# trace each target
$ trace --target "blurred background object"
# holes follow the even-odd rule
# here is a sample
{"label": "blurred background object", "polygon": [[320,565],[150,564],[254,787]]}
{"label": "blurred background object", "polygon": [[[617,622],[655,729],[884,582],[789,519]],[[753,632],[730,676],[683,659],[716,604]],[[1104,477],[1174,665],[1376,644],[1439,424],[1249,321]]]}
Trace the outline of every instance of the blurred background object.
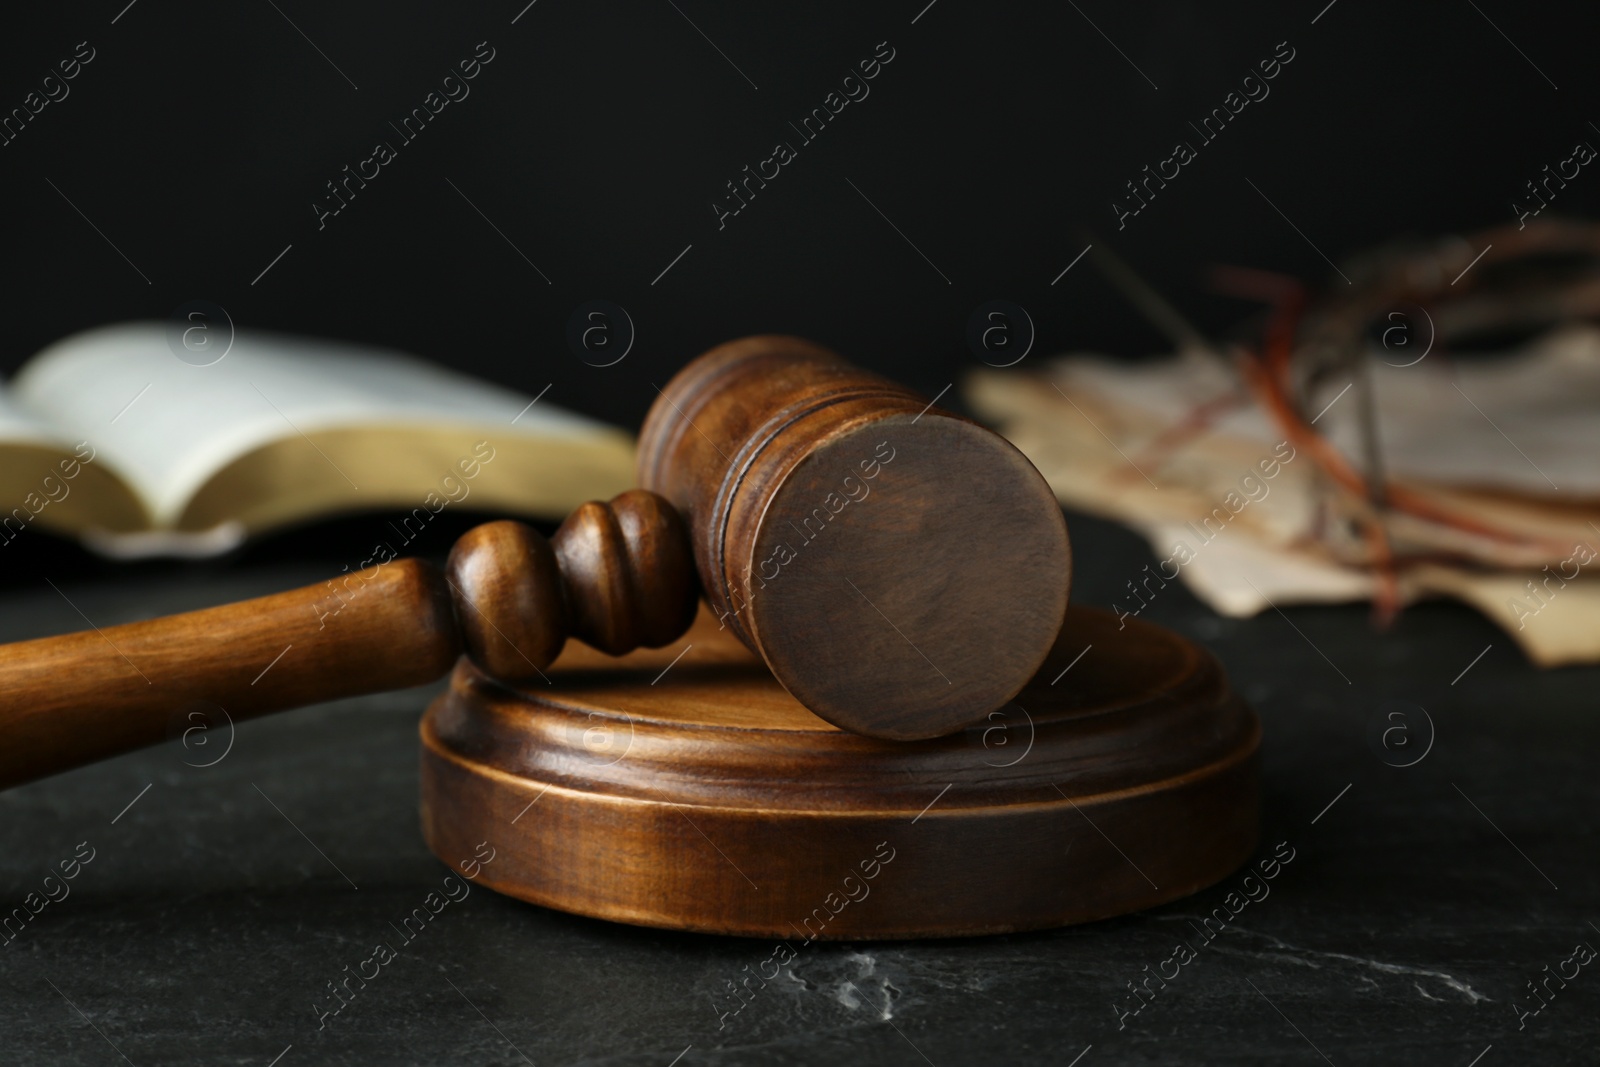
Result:
{"label": "blurred background object", "polygon": [[512,391],[488,385],[396,352],[278,334],[234,332],[226,323],[167,330],[158,322],[102,327],[63,339],[29,362],[0,403],[0,499],[22,502],[0,518],[0,544],[12,541],[31,525],[82,538],[91,548],[113,557],[214,555],[235,548],[247,537],[334,514],[399,511],[391,528],[404,545],[451,504],[540,518],[562,517],[584,501],[620,493],[634,484],[632,435]]}
{"label": "blurred background object", "polygon": [[[1172,328],[1179,355],[1130,367],[1091,357],[1066,357],[1036,375],[977,372],[968,385],[969,398],[1045,470],[1063,503],[1126,521],[1145,534],[1161,563],[1128,581],[1120,613],[1136,615],[1169,582],[1182,575],[1195,592],[1224,615],[1251,615],[1277,604],[1371,598],[1381,626],[1406,602],[1437,593],[1458,596],[1494,619],[1541,665],[1600,660],[1600,582],[1587,569],[1600,555],[1600,326],[1600,227],[1546,219],[1460,239],[1382,249],[1353,260],[1344,284],[1332,283],[1313,300],[1295,279],[1232,267],[1213,272],[1217,285],[1270,302],[1273,311],[1256,336],[1214,346],[1184,322]],[[1121,262],[1109,260],[1106,271],[1161,323],[1177,315]]]}

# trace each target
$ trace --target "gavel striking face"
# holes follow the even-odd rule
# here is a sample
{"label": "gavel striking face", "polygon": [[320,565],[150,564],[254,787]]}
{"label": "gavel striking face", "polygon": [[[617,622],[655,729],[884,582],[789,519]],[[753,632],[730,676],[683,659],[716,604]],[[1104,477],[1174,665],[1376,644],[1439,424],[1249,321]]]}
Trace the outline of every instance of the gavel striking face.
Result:
{"label": "gavel striking face", "polygon": [[980,720],[1012,698],[1036,671],[1056,639],[1066,611],[1070,556],[1064,520],[1045,479],[1010,443],[973,422],[939,410],[906,388],[852,367],[822,347],[790,337],[751,337],[721,346],[696,359],[668,384],[644,423],[639,448],[640,483],[671,501],[689,523],[701,586],[714,613],[766,662],[790,694],[828,722],[869,736],[904,739],[938,736]]}
{"label": "gavel striking face", "polygon": [[[639,472],[644,489],[578,508],[549,541],[519,522],[493,522],[467,532],[453,548],[444,577],[422,560],[401,560],[361,574],[347,611],[328,617],[329,587],[319,586],[176,617],[0,647],[0,788],[162,740],[173,709],[195,699],[220,704],[236,719],[309,703],[429,682],[445,673],[463,650],[486,675],[511,687],[537,684],[570,635],[612,654],[669,644],[689,627],[702,591],[716,617],[765,661],[788,692],[825,721],[869,736],[899,740],[938,736],[981,720],[1016,694],[1042,663],[1063,624],[1071,559],[1064,520],[1045,480],[1013,446],[983,427],[932,406],[914,393],[798,338],[764,336],[732,341],[697,358],[662,390],[640,433]],[[247,675],[287,646],[306,652],[249,682]]]}

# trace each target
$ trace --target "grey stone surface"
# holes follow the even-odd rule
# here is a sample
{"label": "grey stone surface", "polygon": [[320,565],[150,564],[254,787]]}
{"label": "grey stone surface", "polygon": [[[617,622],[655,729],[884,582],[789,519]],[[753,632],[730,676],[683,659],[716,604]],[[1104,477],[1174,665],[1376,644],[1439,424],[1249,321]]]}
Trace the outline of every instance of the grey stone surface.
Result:
{"label": "grey stone surface", "polygon": [[[1243,872],[1183,902],[1118,920],[1044,933],[963,941],[805,946],[791,969],[726,1020],[712,1004],[726,981],[768,957],[770,944],[629,928],[546,911],[479,890],[447,906],[339,1013],[318,1026],[330,983],[368,957],[450,872],[423,847],[417,828],[417,718],[433,689],[329,704],[238,726],[224,759],[219,748],[171,743],[0,795],[0,909],[18,907],[84,841],[95,851],[69,888],[0,950],[0,1063],[9,1064],[406,1064],[991,1064],[1568,1064],[1600,1060],[1600,965],[1585,966],[1519,1027],[1517,1005],[1536,1006],[1525,984],[1559,968],[1580,941],[1600,947],[1596,669],[1538,672],[1488,623],[1455,605],[1421,605],[1385,635],[1371,630],[1363,608],[1295,609],[1246,621],[1220,620],[1172,585],[1144,613],[1213,647],[1265,721],[1263,858],[1287,841],[1295,859],[1207,945],[1192,926],[1242,884]],[[99,626],[283,588],[324,577],[322,563],[281,562],[199,570],[149,570],[56,583]],[[1106,606],[1151,557],[1132,536],[1102,523],[1074,518],[1079,600]],[[33,575],[12,575],[0,601],[0,637],[11,640],[81,627],[76,610]],[[1402,768],[1421,748],[1374,745],[1370,725],[1397,698],[1425,708],[1436,735],[1424,759]],[[1181,938],[1197,953],[1135,1016],[1128,984],[1161,967]],[[1410,741],[1421,746],[1426,729],[1412,713]]]}

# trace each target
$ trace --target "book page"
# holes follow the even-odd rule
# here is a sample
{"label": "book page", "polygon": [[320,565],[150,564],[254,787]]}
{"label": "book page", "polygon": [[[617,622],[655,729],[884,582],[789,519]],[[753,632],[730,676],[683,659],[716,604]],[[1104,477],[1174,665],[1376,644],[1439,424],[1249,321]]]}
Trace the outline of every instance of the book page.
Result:
{"label": "book page", "polygon": [[61,447],[70,452],[70,445],[61,431],[45,423],[15,402],[9,390],[0,385],[0,446],[12,444],[27,444],[48,447]]}
{"label": "book page", "polygon": [[93,447],[35,416],[0,388],[0,547],[34,526],[69,535],[90,526],[101,525],[116,528],[136,527],[145,523],[144,511],[127,486],[111,471],[96,462]]}
{"label": "book page", "polygon": [[[542,401],[470,379],[391,350],[286,335],[240,331],[219,361],[202,367],[177,357],[165,323],[136,323],[105,327],[71,336],[47,348],[26,365],[13,386],[16,407],[76,440],[87,440],[143,499],[157,529],[174,527],[190,499],[214,476],[240,458],[275,441],[300,442],[308,451],[318,449],[312,438],[326,431],[373,426],[480,426],[492,430],[497,440],[596,442],[615,448],[621,431]],[[352,483],[351,509],[381,502],[363,500]]]}

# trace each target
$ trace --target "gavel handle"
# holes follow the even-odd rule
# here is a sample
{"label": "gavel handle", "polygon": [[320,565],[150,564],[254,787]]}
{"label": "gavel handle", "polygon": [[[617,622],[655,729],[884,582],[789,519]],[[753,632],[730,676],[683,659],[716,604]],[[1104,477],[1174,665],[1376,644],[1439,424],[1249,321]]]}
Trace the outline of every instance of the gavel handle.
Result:
{"label": "gavel handle", "polygon": [[443,676],[462,650],[448,585],[438,570],[423,560],[405,559],[302,589],[175,616],[0,646],[0,790],[161,741],[192,725],[187,716],[205,702],[221,708],[231,722],[317,702],[423,684]]}
{"label": "gavel handle", "polygon": [[217,727],[217,708],[232,722],[312,703],[424,684],[445,675],[463,651],[493,679],[514,686],[539,678],[571,636],[613,655],[667,644],[688,629],[698,604],[693,558],[684,522],[665,500],[649,492],[631,489],[604,503],[590,502],[576,508],[549,541],[522,523],[504,520],[478,525],[457,540],[443,574],[423,560],[398,560],[290,592],[176,616],[0,646],[0,790],[177,736],[200,722]]}

